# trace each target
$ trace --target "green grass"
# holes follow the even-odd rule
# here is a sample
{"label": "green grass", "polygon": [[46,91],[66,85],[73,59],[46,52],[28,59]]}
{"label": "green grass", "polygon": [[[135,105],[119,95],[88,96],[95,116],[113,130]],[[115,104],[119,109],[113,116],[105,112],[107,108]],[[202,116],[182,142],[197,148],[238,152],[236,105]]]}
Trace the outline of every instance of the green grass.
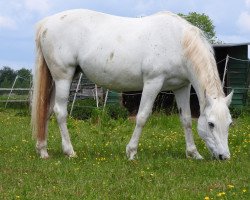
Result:
{"label": "green grass", "polygon": [[[249,151],[250,116],[243,116],[235,121],[235,125],[230,129],[230,147],[232,156],[231,160],[222,162],[213,160],[195,131],[195,138],[198,149],[205,159],[198,161],[185,158],[185,144],[183,132],[177,115],[165,116],[157,113],[152,116],[144,129],[140,142],[137,161],[128,161],[125,155],[125,146],[129,140],[134,127],[134,122],[130,120],[105,120],[106,124],[96,119],[85,121],[70,119],[68,124],[73,144],[78,156],[77,158],[69,159],[62,154],[61,147],[61,140],[55,118],[51,120],[49,131],[49,147],[50,160],[41,160],[35,152],[34,146],[35,142],[31,139],[30,118],[26,112],[1,109],[0,115],[0,199],[111,199],[177,199],[181,200],[212,199],[249,199],[249,176],[250,172]],[[197,122],[195,120],[193,126],[194,131]]]}

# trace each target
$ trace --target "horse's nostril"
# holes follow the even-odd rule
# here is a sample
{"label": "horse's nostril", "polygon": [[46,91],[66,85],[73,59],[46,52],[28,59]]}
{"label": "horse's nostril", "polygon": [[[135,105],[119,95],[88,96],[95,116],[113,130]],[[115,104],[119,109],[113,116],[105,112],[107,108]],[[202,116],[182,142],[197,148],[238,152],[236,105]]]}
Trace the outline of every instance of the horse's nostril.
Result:
{"label": "horse's nostril", "polygon": [[223,157],[220,153],[219,158],[221,160],[223,160]]}

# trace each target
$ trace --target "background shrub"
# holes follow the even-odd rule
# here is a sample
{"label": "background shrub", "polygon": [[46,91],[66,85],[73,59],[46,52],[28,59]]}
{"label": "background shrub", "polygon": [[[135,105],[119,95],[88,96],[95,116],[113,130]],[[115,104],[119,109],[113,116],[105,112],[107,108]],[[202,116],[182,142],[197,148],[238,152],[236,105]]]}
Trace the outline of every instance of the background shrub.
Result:
{"label": "background shrub", "polygon": [[105,109],[106,109],[108,115],[113,119],[120,119],[118,118],[124,119],[128,118],[129,114],[128,110],[124,107],[118,104],[109,104],[111,105],[107,105]]}
{"label": "background shrub", "polygon": [[[96,101],[93,99],[85,99],[81,100],[76,100],[75,103],[71,116],[76,119],[83,120],[90,119],[92,115],[93,110],[96,109]],[[68,109],[69,110],[71,109],[72,103],[70,103]]]}
{"label": "background shrub", "polygon": [[246,106],[242,107],[230,107],[230,111],[232,118],[238,118],[245,115],[250,115],[250,106]]}
{"label": "background shrub", "polygon": [[[76,119],[83,120],[90,119],[91,117],[93,121],[98,121],[98,119],[102,118],[102,120],[106,121],[110,119],[124,119],[128,118],[129,114],[129,113],[126,108],[118,104],[108,104],[104,109],[102,106],[98,108],[96,106],[96,101],[93,99],[85,99],[83,100],[77,100],[75,103],[75,105],[71,116]],[[69,104],[69,106],[68,110],[70,110],[72,104]]]}

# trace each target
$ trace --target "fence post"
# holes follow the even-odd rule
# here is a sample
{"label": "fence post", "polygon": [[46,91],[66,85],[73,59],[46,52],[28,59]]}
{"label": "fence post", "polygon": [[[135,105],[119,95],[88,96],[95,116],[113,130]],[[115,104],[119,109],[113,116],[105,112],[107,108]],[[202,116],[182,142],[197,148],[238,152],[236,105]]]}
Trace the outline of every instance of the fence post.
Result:
{"label": "fence post", "polygon": [[223,89],[224,88],[225,82],[225,78],[227,70],[227,67],[229,59],[229,55],[227,55],[226,58],[224,70],[222,84]]}
{"label": "fence post", "polygon": [[76,98],[77,92],[78,92],[82,77],[82,75],[84,74],[80,73],[80,77],[78,81],[77,87],[75,92],[74,97],[71,108],[70,113],[70,117],[72,114],[72,113],[74,105]]}
{"label": "fence post", "polygon": [[95,85],[95,93],[96,99],[96,103],[97,109],[99,106],[99,102],[98,93],[98,89],[96,83]]}
{"label": "fence post", "polygon": [[104,105],[103,109],[105,109],[108,97],[109,89],[107,89],[106,92],[105,96]]}
{"label": "fence post", "polygon": [[18,78],[18,75],[17,75],[14,81],[11,89],[6,102],[5,107],[6,108],[10,97],[16,82]]}

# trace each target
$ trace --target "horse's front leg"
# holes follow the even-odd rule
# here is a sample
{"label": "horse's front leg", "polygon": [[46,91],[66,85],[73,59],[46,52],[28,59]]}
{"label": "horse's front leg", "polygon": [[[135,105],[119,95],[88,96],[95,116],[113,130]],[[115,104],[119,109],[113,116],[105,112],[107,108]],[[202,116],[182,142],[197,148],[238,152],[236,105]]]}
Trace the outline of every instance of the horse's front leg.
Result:
{"label": "horse's front leg", "polygon": [[145,81],[144,84],[141,100],[138,113],[136,119],[136,126],[134,130],[133,134],[126,148],[126,152],[129,159],[129,160],[133,160],[137,152],[138,145],[143,126],[144,126],[148,118],[152,111],[153,104],[157,95],[160,91],[162,87],[164,79],[160,77],[154,79]]}
{"label": "horse's front leg", "polygon": [[203,159],[203,158],[199,153],[194,142],[192,130],[192,121],[190,107],[190,91],[191,85],[189,85],[175,91],[174,92],[176,99],[177,105],[179,110],[180,116],[181,121],[184,128],[186,144],[186,155],[187,157],[191,157],[197,159]]}

